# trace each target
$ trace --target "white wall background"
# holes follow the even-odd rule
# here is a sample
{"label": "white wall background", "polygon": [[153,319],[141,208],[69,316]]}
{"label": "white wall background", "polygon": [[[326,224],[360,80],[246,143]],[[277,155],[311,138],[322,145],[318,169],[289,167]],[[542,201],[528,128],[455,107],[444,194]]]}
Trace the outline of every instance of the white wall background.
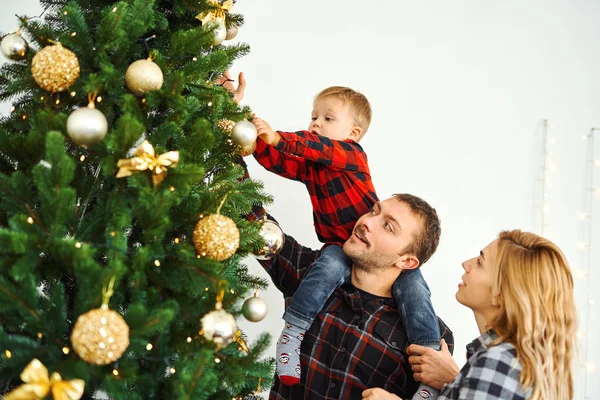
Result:
{"label": "white wall background", "polygon": [[[373,123],[362,144],[368,154],[374,183],[381,199],[397,192],[410,192],[425,198],[439,211],[444,229],[439,250],[423,270],[432,290],[435,309],[455,332],[457,362],[464,363],[464,346],[478,334],[472,314],[453,299],[462,271],[460,262],[476,254],[503,229],[520,228],[540,233],[538,199],[541,140],[540,120],[549,119],[553,166],[547,197],[549,227],[544,232],[563,249],[577,273],[577,298],[582,328],[581,359],[577,366],[576,399],[600,399],[598,304],[587,305],[587,290],[591,287],[590,299],[599,302],[600,273],[593,267],[589,275],[582,274],[577,244],[581,239],[579,215],[585,194],[584,174],[587,142],[581,139],[593,126],[600,127],[600,2],[589,0],[475,1],[471,0],[410,2],[405,0],[368,2],[352,0],[316,1],[239,0],[234,10],[247,18],[237,38],[252,45],[252,53],[235,64],[232,72],[245,71],[249,84],[244,102],[276,129],[294,130],[307,128],[313,96],[328,85],[347,85],[361,91],[370,99],[374,112]],[[250,169],[255,178],[262,179],[277,201],[270,209],[286,231],[307,245],[319,246],[312,228],[311,206],[303,186],[271,175],[250,159]],[[239,323],[251,337],[268,330],[276,339],[282,326],[283,300],[275,288],[262,293],[270,307],[269,315],[261,324]],[[4,2],[0,25],[3,30],[16,29],[14,13],[34,15],[40,11],[35,0],[22,0],[18,2]],[[597,195],[592,223],[596,232],[591,265],[600,263],[600,199]],[[263,273],[255,260],[246,260],[257,273]],[[580,365],[585,360],[596,363],[585,370]],[[10,105],[1,105],[0,112],[6,113]]]}

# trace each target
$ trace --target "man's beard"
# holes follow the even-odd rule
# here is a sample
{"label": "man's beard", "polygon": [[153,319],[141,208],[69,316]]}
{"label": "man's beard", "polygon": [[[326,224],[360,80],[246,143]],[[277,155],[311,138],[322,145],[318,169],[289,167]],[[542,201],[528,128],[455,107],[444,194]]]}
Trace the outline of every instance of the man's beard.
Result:
{"label": "man's beard", "polygon": [[374,273],[380,271],[386,270],[396,262],[398,258],[398,255],[386,256],[369,252],[369,248],[362,250],[358,250],[351,246],[344,246],[344,252],[352,262],[352,265],[359,270],[369,273]]}

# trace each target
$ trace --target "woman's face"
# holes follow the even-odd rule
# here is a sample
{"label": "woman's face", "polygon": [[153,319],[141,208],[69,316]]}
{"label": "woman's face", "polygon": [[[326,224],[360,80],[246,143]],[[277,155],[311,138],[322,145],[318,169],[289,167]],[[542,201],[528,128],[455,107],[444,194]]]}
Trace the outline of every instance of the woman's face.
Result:
{"label": "woman's face", "polygon": [[492,303],[492,290],[493,276],[498,247],[498,238],[485,247],[477,257],[465,261],[462,265],[465,271],[462,277],[462,281],[458,286],[458,290],[456,294],[456,299],[462,304],[470,308],[475,312],[486,315],[490,312],[494,312],[497,308]]}

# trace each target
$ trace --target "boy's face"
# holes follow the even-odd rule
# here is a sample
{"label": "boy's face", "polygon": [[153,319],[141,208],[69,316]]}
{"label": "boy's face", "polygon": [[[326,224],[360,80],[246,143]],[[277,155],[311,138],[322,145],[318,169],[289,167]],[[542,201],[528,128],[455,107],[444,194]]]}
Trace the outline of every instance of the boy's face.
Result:
{"label": "boy's face", "polygon": [[333,98],[318,99],[313,103],[312,119],[309,125],[308,130],[313,133],[326,137],[333,140],[344,140],[351,139],[357,142],[362,132],[361,128],[357,126],[353,118],[350,113],[349,107],[345,105],[341,100]]}

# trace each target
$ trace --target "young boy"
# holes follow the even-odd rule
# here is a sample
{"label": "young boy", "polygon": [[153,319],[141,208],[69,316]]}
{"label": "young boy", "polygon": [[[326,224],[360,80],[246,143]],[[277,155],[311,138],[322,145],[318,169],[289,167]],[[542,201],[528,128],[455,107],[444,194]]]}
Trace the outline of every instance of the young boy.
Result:
{"label": "young boy", "polygon": [[[372,184],[366,156],[358,142],[367,131],[371,118],[371,107],[366,97],[348,87],[329,87],[318,94],[313,104],[312,119],[307,131],[291,133],[275,131],[262,119],[256,118],[252,121],[257,129],[259,137],[254,155],[257,161],[270,171],[287,178],[303,182],[308,189],[313,207],[314,224],[319,240],[325,243],[320,255],[302,281],[284,315],[285,327],[277,343],[277,373],[281,382],[286,385],[296,385],[300,379],[300,347],[304,334],[337,287],[349,280],[351,263],[340,246],[349,238],[359,217],[369,212],[378,199]],[[410,343],[416,343],[439,349],[439,333],[438,322],[431,303],[429,290],[419,269],[403,271],[394,285],[394,295]],[[414,396],[434,395],[436,390],[422,385]]]}

